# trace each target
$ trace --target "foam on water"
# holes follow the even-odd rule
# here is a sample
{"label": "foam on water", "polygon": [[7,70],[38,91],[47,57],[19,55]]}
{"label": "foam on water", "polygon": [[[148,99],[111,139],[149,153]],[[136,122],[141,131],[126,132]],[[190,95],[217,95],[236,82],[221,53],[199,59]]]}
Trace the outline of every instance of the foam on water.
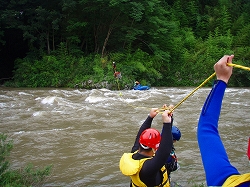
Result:
{"label": "foam on water", "polygon": [[47,98],[42,99],[41,103],[44,104],[51,104],[49,105],[53,104],[56,98],[55,96],[50,97],[52,96],[50,96],[45,97]]}
{"label": "foam on water", "polygon": [[[126,90],[113,91],[105,89],[82,90],[72,89],[16,89],[0,90],[0,98],[1,118],[0,123],[2,132],[6,132],[14,141],[14,148],[11,157],[12,164],[16,167],[31,163],[38,167],[53,164],[53,173],[44,186],[62,186],[66,187],[77,186],[129,186],[129,178],[121,174],[118,166],[119,160],[123,152],[130,152],[137,132],[140,126],[146,118],[151,107],[161,107],[164,103],[177,104],[195,88],[169,88],[161,87],[144,91]],[[203,88],[198,90],[177,108],[174,112],[174,124],[181,128],[182,138],[175,146],[181,168],[172,174],[172,179],[187,187],[191,186],[188,181],[193,180],[195,184],[204,183],[205,177],[197,144],[196,133],[197,124],[200,112],[210,88]],[[246,157],[247,140],[244,138],[249,136],[250,132],[249,124],[250,120],[249,114],[250,96],[250,89],[227,88],[224,98],[221,116],[219,123],[220,130],[225,146],[229,151],[230,160],[237,165],[240,172],[246,172],[245,162],[249,162]],[[157,115],[153,122],[153,126],[161,131],[162,123],[161,116]]]}

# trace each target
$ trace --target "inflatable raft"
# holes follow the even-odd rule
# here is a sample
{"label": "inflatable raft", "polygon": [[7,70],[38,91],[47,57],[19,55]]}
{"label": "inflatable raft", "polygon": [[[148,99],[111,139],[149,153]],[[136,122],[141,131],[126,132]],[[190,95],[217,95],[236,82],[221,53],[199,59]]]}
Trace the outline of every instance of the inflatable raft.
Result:
{"label": "inflatable raft", "polygon": [[151,88],[149,86],[145,86],[141,85],[138,81],[136,81],[133,88],[135,90],[148,90]]}

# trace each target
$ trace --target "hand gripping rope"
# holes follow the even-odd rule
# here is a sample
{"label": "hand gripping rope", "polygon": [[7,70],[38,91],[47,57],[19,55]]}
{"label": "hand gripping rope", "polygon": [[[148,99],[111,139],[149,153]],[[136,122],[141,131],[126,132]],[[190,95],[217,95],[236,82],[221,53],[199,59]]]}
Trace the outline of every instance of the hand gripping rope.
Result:
{"label": "hand gripping rope", "polygon": [[[173,107],[169,107],[161,108],[157,111],[160,113],[162,113],[166,110],[170,110],[169,114],[170,113],[171,113],[178,107],[186,100],[192,95],[200,88],[204,85],[217,74],[215,72],[211,75],[203,82],[191,92],[183,99],[177,104]],[[231,63],[227,63],[227,65],[232,67],[239,68],[241,69],[250,71],[250,68],[248,67],[243,66]],[[249,136],[248,144],[247,153],[246,151],[249,161],[249,167],[250,165],[250,138]],[[129,105],[135,108],[140,108],[138,107],[131,105]],[[122,95],[120,92],[120,96]]]}

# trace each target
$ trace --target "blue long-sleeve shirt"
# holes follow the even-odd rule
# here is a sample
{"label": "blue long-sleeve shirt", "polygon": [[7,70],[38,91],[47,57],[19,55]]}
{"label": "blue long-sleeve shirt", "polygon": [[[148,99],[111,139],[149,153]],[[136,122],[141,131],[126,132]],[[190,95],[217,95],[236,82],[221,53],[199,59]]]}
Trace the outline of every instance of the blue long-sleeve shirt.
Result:
{"label": "blue long-sleeve shirt", "polygon": [[[222,102],[227,84],[220,80],[216,80],[211,91],[208,96],[205,102],[201,112],[200,117],[198,124],[197,136],[204,169],[205,170],[207,185],[210,186],[222,186],[225,181],[232,175],[241,175],[236,168],[230,164],[226,151],[219,135],[218,128],[218,124],[222,103]],[[249,186],[250,182],[246,182],[239,187]]]}

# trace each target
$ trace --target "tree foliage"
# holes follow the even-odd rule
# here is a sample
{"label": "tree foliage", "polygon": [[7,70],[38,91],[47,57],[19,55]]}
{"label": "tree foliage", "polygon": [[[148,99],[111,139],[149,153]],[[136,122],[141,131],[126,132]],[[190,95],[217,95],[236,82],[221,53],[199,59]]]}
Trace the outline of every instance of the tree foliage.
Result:
{"label": "tree foliage", "polygon": [[[122,72],[121,84],[125,86],[136,80],[144,81],[152,86],[195,86],[213,72],[213,64],[224,54],[235,53],[235,63],[248,64],[250,36],[249,27],[250,2],[245,0],[221,0],[205,1],[193,0],[189,1],[181,0],[172,1],[150,0],[141,1],[135,0],[58,0],[51,2],[37,0],[33,1],[25,0],[8,2],[1,0],[0,9],[1,13],[0,22],[1,29],[0,34],[0,50],[4,48],[7,41],[6,34],[10,31],[22,34],[23,40],[28,47],[26,58],[17,59],[15,63],[14,81],[7,84],[12,86],[45,87],[71,87],[82,82],[92,80],[96,82],[115,82],[113,75],[112,62],[116,61]],[[239,74],[246,79],[241,79],[237,76],[233,76],[232,86],[249,86],[249,72],[238,70]]]}

